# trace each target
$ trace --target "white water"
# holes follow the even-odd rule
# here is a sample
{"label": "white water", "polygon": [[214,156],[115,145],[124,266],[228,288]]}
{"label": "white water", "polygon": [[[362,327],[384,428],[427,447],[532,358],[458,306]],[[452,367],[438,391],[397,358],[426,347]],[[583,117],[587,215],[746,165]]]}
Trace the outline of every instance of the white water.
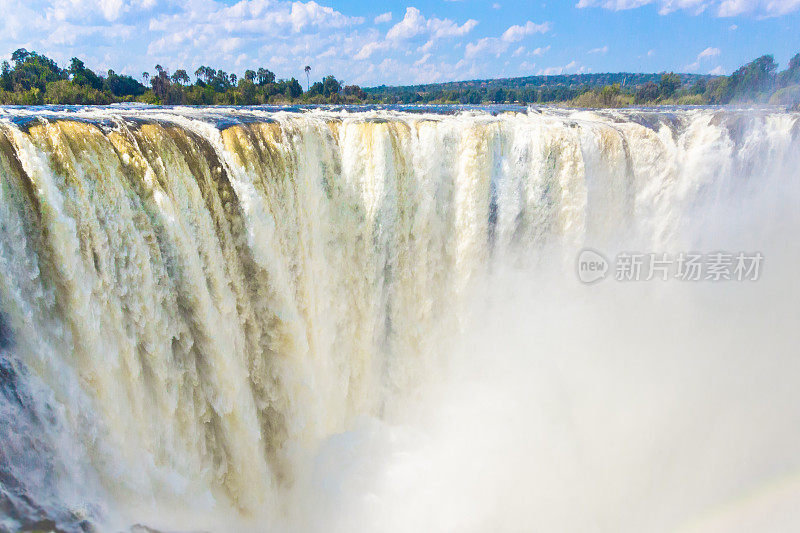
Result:
{"label": "white water", "polygon": [[[68,530],[84,519],[106,531],[140,524],[164,529],[350,531],[560,531],[781,530],[799,519],[790,503],[800,496],[797,340],[798,188],[796,174],[800,133],[796,114],[718,111],[422,115],[389,112],[296,114],[233,110],[85,110],[77,112],[10,110],[0,128],[0,299],[5,329],[0,404],[0,513],[7,528],[49,517]],[[575,256],[584,245],[606,252],[761,251],[766,257],[762,280],[749,283],[658,283],[581,285],[574,276]]]}

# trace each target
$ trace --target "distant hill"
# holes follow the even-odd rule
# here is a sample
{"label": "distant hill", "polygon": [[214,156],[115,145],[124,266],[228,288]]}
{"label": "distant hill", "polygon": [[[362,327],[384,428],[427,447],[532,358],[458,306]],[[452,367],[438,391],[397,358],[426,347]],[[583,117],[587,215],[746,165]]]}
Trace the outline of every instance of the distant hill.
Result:
{"label": "distant hill", "polygon": [[[499,88],[508,89],[518,89],[552,87],[558,87],[574,90],[582,88],[598,88],[619,83],[623,89],[632,89],[643,85],[649,82],[658,83],[663,73],[639,73],[621,72],[619,73],[594,73],[550,75],[541,75],[522,77],[459,81],[441,83],[399,86],[379,86],[362,88],[368,94],[378,96],[396,95],[412,92],[424,94],[441,91],[464,91],[484,89],[488,91]],[[685,86],[691,86],[701,80],[707,81],[718,76],[698,74],[680,74],[681,83]]]}

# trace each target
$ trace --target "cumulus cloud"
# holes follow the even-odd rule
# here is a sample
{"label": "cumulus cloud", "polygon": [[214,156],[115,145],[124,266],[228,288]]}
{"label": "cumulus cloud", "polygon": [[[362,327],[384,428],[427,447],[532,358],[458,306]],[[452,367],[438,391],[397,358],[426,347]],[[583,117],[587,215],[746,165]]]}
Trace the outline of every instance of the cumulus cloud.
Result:
{"label": "cumulus cloud", "polygon": [[512,25],[499,37],[485,37],[466,45],[465,52],[465,58],[469,59],[474,58],[484,53],[488,53],[498,56],[506,52],[512,43],[518,42],[531,35],[545,33],[549,31],[551,27],[550,21],[538,24],[528,20],[524,25]]}
{"label": "cumulus cloud", "polygon": [[[13,50],[23,47],[44,53],[65,66],[73,55],[85,59],[87,66],[101,72],[108,68],[137,76],[159,63],[169,70],[183,68],[192,73],[200,64],[235,72],[262,66],[273,69],[279,78],[302,77],[302,65],[311,64],[318,75],[333,74],[358,84],[439,81],[465,76],[494,75],[491,65],[472,62],[460,64],[466,39],[478,25],[478,20],[441,18],[409,6],[399,20],[389,10],[367,19],[348,10],[332,7],[330,0],[79,0],[0,0],[0,53],[8,57]],[[437,47],[436,42],[449,40],[447,47]]]}
{"label": "cumulus cloud", "polygon": [[575,7],[581,8],[598,7],[617,11],[637,8],[651,4],[659,5],[659,13],[665,15],[680,10],[688,10],[696,14],[709,10],[717,16],[722,17],[729,17],[743,15],[751,15],[759,17],[772,17],[779,16],[794,12],[800,9],[800,0],[579,0]]}
{"label": "cumulus cloud", "polygon": [[354,57],[354,59],[359,60],[364,60],[369,58],[376,52],[381,50],[385,50],[389,48],[389,43],[386,41],[370,41],[362,46]]}
{"label": "cumulus cloud", "polygon": [[605,46],[592,49],[588,51],[588,54],[606,54],[608,51],[608,47],[606,44]]}
{"label": "cumulus cloud", "polygon": [[329,27],[338,28],[353,24],[358,24],[364,21],[362,17],[348,17],[330,7],[320,5],[312,0],[306,3],[295,1],[292,5],[289,17],[292,27],[295,32],[302,31],[306,27],[325,25]]}
{"label": "cumulus cloud", "polygon": [[391,21],[392,19],[392,12],[386,12],[375,17],[374,19],[374,23],[377,24],[386,23]]}
{"label": "cumulus cloud", "polygon": [[404,18],[390,29],[385,37],[390,40],[399,40],[410,39],[422,35],[427,35],[435,39],[442,38],[464,36],[477,26],[478,21],[471,19],[460,25],[450,19],[426,18],[416,7],[407,7]]}
{"label": "cumulus cloud", "polygon": [[506,42],[516,42],[521,40],[527,36],[539,33],[546,33],[550,28],[550,22],[545,22],[539,25],[528,20],[524,26],[514,25],[510,27],[502,34],[501,39]]}

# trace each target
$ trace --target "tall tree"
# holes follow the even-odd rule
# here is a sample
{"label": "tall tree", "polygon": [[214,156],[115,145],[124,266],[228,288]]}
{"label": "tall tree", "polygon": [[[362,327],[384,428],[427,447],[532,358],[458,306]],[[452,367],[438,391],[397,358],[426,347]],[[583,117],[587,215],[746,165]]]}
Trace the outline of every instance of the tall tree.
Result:
{"label": "tall tree", "polygon": [[306,65],[304,69],[305,72],[307,76],[307,90],[309,90],[310,86],[310,76],[311,66],[307,65]]}
{"label": "tall tree", "polygon": [[185,69],[177,69],[171,77],[173,82],[183,84],[189,83],[190,79]]}
{"label": "tall tree", "polygon": [[263,86],[275,82],[275,74],[269,70],[264,68],[259,68],[257,74],[258,85]]}

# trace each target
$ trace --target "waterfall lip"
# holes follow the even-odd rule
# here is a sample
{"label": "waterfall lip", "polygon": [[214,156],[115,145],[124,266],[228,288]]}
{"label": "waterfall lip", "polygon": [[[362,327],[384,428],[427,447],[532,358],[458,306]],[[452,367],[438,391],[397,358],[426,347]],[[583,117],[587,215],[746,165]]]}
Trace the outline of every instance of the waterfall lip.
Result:
{"label": "waterfall lip", "polygon": [[502,116],[517,115],[530,118],[540,117],[580,123],[585,121],[610,123],[633,122],[654,130],[658,124],[680,122],[680,118],[700,114],[747,117],[767,116],[773,114],[800,114],[778,106],[743,107],[723,106],[672,106],[637,108],[602,109],[571,108],[552,106],[536,106],[504,105],[490,106],[444,105],[427,106],[415,105],[315,106],[159,106],[139,104],[114,104],[107,106],[0,106],[0,121],[10,121],[24,131],[39,121],[70,120],[95,124],[107,129],[114,129],[120,120],[135,126],[139,124],[172,122],[176,116],[213,124],[220,131],[240,124],[278,122],[284,117],[304,116],[326,120],[358,120],[366,122],[388,120],[410,121],[427,120],[439,121],[448,118],[477,118],[497,121]]}

